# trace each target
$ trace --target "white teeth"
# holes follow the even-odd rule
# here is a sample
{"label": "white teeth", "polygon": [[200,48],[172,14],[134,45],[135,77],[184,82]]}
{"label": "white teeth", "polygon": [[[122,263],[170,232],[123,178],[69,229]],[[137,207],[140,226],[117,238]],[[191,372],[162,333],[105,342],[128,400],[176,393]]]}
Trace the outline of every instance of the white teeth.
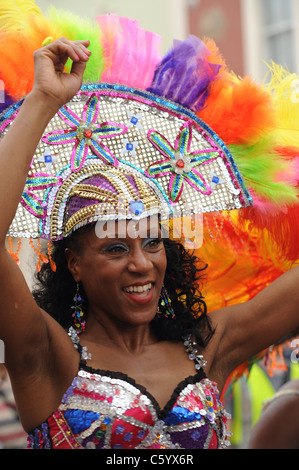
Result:
{"label": "white teeth", "polygon": [[150,282],[149,284],[142,286],[133,286],[125,287],[123,290],[130,293],[134,292],[141,293],[151,289],[152,285]]}

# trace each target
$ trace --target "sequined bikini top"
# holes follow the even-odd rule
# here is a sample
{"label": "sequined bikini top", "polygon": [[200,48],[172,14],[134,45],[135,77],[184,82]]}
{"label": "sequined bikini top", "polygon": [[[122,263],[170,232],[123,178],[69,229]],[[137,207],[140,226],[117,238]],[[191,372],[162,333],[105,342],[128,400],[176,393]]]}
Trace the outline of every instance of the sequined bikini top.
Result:
{"label": "sequined bikini top", "polygon": [[203,370],[204,360],[198,354],[190,338],[185,338],[184,342],[189,358],[195,362],[196,374],[185,379],[177,386],[166,406],[162,410],[154,397],[145,388],[123,373],[99,370],[95,370],[86,364],[90,356],[85,348],[80,345],[79,339],[73,329],[69,332],[75,346],[80,351],[80,363],[78,373],[64,396],[57,410],[42,424],[28,435],[28,448],[39,449],[53,448],[60,449],[181,449],[226,448],[229,444],[226,426],[228,415],[219,400],[217,386],[207,378]]}

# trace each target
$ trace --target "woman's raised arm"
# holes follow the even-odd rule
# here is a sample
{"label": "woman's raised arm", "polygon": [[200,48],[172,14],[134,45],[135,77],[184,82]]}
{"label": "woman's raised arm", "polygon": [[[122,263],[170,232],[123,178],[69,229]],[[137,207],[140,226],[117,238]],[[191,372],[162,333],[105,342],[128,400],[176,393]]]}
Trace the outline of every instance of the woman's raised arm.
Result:
{"label": "woman's raised arm", "polygon": [[[5,238],[18,206],[26,181],[32,159],[39,141],[48,123],[62,105],[69,101],[80,88],[87,60],[90,54],[88,50],[89,41],[82,41],[72,42],[63,38],[37,51],[34,56],[35,66],[35,79],[33,89],[26,97],[15,120],[0,143],[0,295],[1,299],[0,308],[0,339],[5,343],[5,361],[10,373],[14,375],[26,372],[25,364],[29,364],[29,358],[42,356],[41,348],[47,348],[48,331],[44,316],[36,304],[20,270],[6,250],[5,245]],[[69,57],[73,62],[71,73],[64,73],[64,66]]]}
{"label": "woman's raised arm", "polygon": [[251,300],[242,304],[224,308],[211,315],[219,326],[218,331],[221,332],[217,354],[217,369],[221,369],[228,373],[241,364],[262,351],[281,340],[291,333],[296,331],[299,326],[299,266],[297,266],[282,275],[263,290]]}

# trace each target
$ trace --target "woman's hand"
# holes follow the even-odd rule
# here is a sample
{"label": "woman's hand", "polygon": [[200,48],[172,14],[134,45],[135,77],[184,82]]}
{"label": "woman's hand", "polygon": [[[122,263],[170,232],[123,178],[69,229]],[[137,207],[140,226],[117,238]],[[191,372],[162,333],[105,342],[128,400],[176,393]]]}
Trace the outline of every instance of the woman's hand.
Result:
{"label": "woman's hand", "polygon": [[[89,44],[89,40],[81,41],[70,41],[64,38],[60,39],[36,51],[34,55],[35,71],[35,77],[33,89],[31,93],[48,101],[51,108],[53,107],[54,112],[71,99],[81,87],[85,67],[91,53],[87,48]],[[73,61],[72,67],[70,73],[65,73],[64,68],[66,63],[69,58]]]}

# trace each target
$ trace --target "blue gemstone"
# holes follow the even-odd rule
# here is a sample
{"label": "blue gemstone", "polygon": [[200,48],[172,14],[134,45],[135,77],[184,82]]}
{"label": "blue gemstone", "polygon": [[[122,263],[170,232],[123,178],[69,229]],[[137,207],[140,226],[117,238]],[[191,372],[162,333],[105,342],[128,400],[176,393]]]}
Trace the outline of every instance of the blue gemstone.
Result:
{"label": "blue gemstone", "polygon": [[135,117],[132,117],[131,122],[132,124],[136,125],[138,121],[139,120]]}
{"label": "blue gemstone", "polygon": [[129,203],[129,207],[132,212],[136,215],[139,215],[143,213],[145,209],[144,205],[142,201],[133,201]]}
{"label": "blue gemstone", "polygon": [[133,149],[133,144],[129,143],[126,145],[127,150],[132,151]]}
{"label": "blue gemstone", "polygon": [[45,162],[48,163],[52,162],[52,156],[50,155],[45,155]]}
{"label": "blue gemstone", "polygon": [[213,183],[218,184],[220,179],[218,177],[214,176],[212,180]]}

